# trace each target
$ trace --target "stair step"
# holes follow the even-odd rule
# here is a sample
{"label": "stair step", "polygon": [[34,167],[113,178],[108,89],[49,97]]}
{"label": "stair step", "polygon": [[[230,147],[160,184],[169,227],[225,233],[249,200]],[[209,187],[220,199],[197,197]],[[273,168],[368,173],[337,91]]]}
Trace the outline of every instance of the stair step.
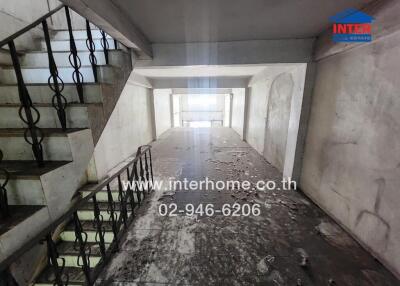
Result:
{"label": "stair step", "polygon": [[[53,171],[69,163],[68,161],[45,161],[44,167],[38,167],[36,161],[28,161],[24,160],[12,161],[7,160],[0,163],[0,167],[6,169],[10,174],[10,180],[7,185],[7,191],[8,201],[10,205],[46,205],[46,199],[44,195],[42,183],[40,177],[45,174]],[[2,178],[1,174],[0,178]]]}
{"label": "stair step", "polygon": [[21,205],[20,205],[10,205],[9,208],[10,217],[6,218],[1,218],[0,216],[0,235],[1,235],[7,232],[15,226],[17,225],[26,219],[32,216],[37,212],[43,208],[44,206]]}
{"label": "stair step", "polygon": [[[106,190],[101,190],[103,191],[99,191],[96,195],[96,198],[98,202],[107,202],[108,200],[108,194]],[[115,202],[119,200],[119,194],[118,190],[111,190],[111,192],[113,199]],[[81,191],[83,197],[85,197],[91,193],[91,191],[89,190],[87,191]],[[136,193],[134,193],[134,199],[135,203],[138,203],[138,199]],[[141,195],[141,200],[143,200],[143,195]]]}
{"label": "stair step", "polygon": [[[66,164],[71,163],[68,161],[45,161],[43,167],[38,167],[37,162],[31,160],[25,161],[27,160],[3,160],[0,164],[0,168],[5,168],[10,174],[10,179],[37,179],[41,176],[47,173],[57,169],[61,167]],[[0,174],[0,179],[2,176]]]}
{"label": "stair step", "polygon": [[[64,132],[60,129],[42,129],[44,135],[44,139],[42,143],[44,159],[51,161],[72,161],[73,159],[68,134],[78,132],[85,129],[68,129]],[[7,129],[0,129],[0,148],[3,152],[4,156],[4,160],[35,160],[32,150],[31,145],[26,142],[24,136],[25,129],[20,129],[11,128]]]}
{"label": "stair step", "polygon": [[[74,242],[65,242],[63,241],[57,244],[57,250],[60,255],[65,256],[74,256],[79,255],[80,251],[78,246],[77,248]],[[101,257],[101,255],[100,248],[98,243],[88,242],[86,247],[90,248],[91,252],[91,256],[96,257]],[[106,244],[106,250],[109,246],[109,244]]]}
{"label": "stair step", "polygon": [[[50,76],[50,73],[48,67],[22,67],[22,73],[25,83],[47,83]],[[116,78],[115,77],[114,67],[106,65],[107,66],[102,66],[98,65],[97,70],[98,82],[103,83],[108,83],[112,84]],[[1,69],[0,75],[1,83],[6,84],[16,84],[17,82],[14,69],[12,66],[8,66]],[[72,75],[74,71],[73,67],[59,67],[58,70],[58,74],[64,83],[74,83]],[[94,83],[94,76],[93,71],[91,66],[82,66],[80,69],[85,83]]]}
{"label": "stair step", "polygon": [[[83,86],[84,103],[101,103],[103,100],[103,94],[105,89],[111,90],[113,86],[108,84],[102,83],[103,84],[91,83],[84,83]],[[33,103],[51,103],[52,98],[54,93],[49,87],[47,83],[41,84],[26,84],[30,96]],[[0,85],[0,104],[20,104],[19,94],[18,89],[18,85],[14,84],[8,85]],[[73,103],[79,102],[79,99],[75,84],[71,83],[65,85],[62,94],[66,99],[68,103]]]}
{"label": "stair step", "polygon": [[[82,228],[86,231],[93,232],[94,232],[97,230],[95,225],[93,221],[81,221]],[[112,232],[112,228],[110,224],[108,223],[103,223],[102,227],[103,227],[106,232]],[[64,231],[74,231],[74,225],[71,223],[70,223],[65,227]]]}
{"label": "stair step", "polygon": [[[87,221],[92,221],[95,219],[93,210],[92,209],[84,210],[84,209],[78,211],[78,216],[80,220]],[[106,210],[101,210],[100,213],[101,216],[103,216],[104,221],[110,221],[111,219],[111,217],[110,213]],[[115,217],[118,221],[120,215],[120,211],[119,210],[115,210],[114,213],[115,213]],[[128,215],[130,215],[130,213],[132,212],[128,211]]]}
{"label": "stair step", "polygon": [[[81,268],[73,267],[65,267],[63,272],[64,274],[68,274],[69,280],[68,286],[69,285],[74,286],[81,285],[85,285],[85,277],[83,272]],[[55,278],[54,273],[51,267],[46,267],[46,268],[40,275],[36,281],[37,282],[33,285],[44,286],[53,286],[54,284],[54,280]]]}
{"label": "stair step", "polygon": [[[73,242],[76,240],[75,231],[73,230],[66,230],[62,232],[60,236],[62,241],[67,242]],[[94,230],[92,231],[85,231],[88,237],[87,236],[87,241],[90,242],[95,243],[96,241],[96,233],[98,233]],[[114,236],[112,231],[106,231],[104,234],[104,239],[105,243],[110,244],[113,240],[113,238]],[[106,225],[108,223],[103,223],[103,225]]]}
{"label": "stair step", "polygon": [[[48,67],[48,55],[46,51],[37,51],[35,52],[30,52],[21,57],[21,63],[20,61],[22,67],[26,66],[35,67]],[[71,65],[69,61],[70,54],[69,49],[68,51],[64,51],[52,52],[58,68],[63,67],[70,67]],[[122,67],[124,63],[124,52],[120,50],[109,50],[108,54],[109,60],[110,65]],[[81,66],[90,66],[91,64],[89,58],[90,53],[87,51],[79,51],[78,55],[81,61]],[[95,56],[97,60],[97,65],[106,65],[105,56],[103,50],[95,51]]]}
{"label": "stair step", "polygon": [[[67,128],[89,128],[90,124],[88,114],[88,108],[99,108],[99,110],[103,110],[101,104],[69,104],[65,110],[66,114],[67,122]],[[0,106],[0,128],[25,128],[26,125],[21,119],[18,115],[19,108],[20,108],[19,104],[4,104]],[[54,107],[50,104],[36,104],[35,107],[39,111],[40,115],[40,119],[37,126],[41,128],[62,128],[58,118],[57,113]]]}
{"label": "stair step", "polygon": [[[55,34],[53,38],[55,40],[68,40],[70,39],[68,30],[58,30]],[[87,38],[87,31],[85,30],[75,30],[74,29],[73,34],[75,40],[86,40]],[[100,30],[93,29],[91,30],[92,38],[95,39],[101,39],[102,37]],[[107,38],[110,44],[113,39],[108,35],[107,34]],[[112,48],[115,45],[111,45]]]}
{"label": "stair step", "polygon": [[[51,41],[51,45],[53,52],[58,51],[69,51],[70,49],[70,43],[69,39],[67,40],[58,40],[54,39],[52,40]],[[75,39],[75,43],[77,51],[88,51],[88,49],[86,45],[86,39]],[[95,51],[103,51],[102,42],[101,44],[101,39],[93,39],[93,42],[95,46]],[[43,51],[47,50],[46,44],[44,40],[40,41],[40,45]],[[109,46],[109,50],[113,50],[115,48],[113,40],[108,40]],[[127,50],[125,47],[119,44],[117,49]]]}

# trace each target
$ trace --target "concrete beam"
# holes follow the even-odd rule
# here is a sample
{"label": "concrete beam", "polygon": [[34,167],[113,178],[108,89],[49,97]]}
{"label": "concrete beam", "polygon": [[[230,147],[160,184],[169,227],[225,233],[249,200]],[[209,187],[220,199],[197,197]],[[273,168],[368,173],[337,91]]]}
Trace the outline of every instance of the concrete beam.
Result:
{"label": "concrete beam", "polygon": [[232,89],[230,88],[216,88],[218,89],[212,88],[175,88],[171,90],[173,94],[228,94],[232,93]]}
{"label": "concrete beam", "polygon": [[197,77],[193,78],[151,78],[150,81],[152,84],[153,88],[157,88],[161,89],[166,88],[180,88],[197,89],[201,88],[203,89],[232,88],[243,88],[248,87],[249,77]]}
{"label": "concrete beam", "polygon": [[286,63],[303,63],[311,61],[314,38],[307,38],[305,39],[260,40],[246,41],[224,42],[196,43],[156,44],[152,44],[153,50],[153,60],[142,60],[138,61],[137,66],[174,66],[197,65],[221,65],[244,64]]}
{"label": "concrete beam", "polygon": [[139,50],[139,53],[151,58],[152,56],[152,51],[151,44],[145,36],[130,20],[112,1],[104,0],[61,0],[61,1],[79,14],[105,31],[110,35],[128,47]]}

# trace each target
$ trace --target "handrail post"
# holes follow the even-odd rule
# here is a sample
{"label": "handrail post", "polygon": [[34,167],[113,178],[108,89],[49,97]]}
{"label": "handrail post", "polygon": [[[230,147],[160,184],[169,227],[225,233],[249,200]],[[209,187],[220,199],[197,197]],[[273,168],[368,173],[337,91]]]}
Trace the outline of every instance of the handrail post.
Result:
{"label": "handrail post", "polygon": [[90,53],[89,56],[90,63],[91,63],[95,82],[98,82],[97,71],[97,60],[95,54],[94,54],[96,49],[95,45],[93,41],[90,25],[89,21],[87,19],[86,21],[86,26],[87,36],[86,45]]}
{"label": "handrail post", "polygon": [[99,245],[101,255],[103,259],[104,260],[106,256],[106,250],[104,237],[105,233],[105,228],[103,227],[103,223],[104,219],[100,212],[100,209],[97,200],[96,195],[94,195],[92,199],[93,204],[94,208],[94,214],[96,226],[96,234],[95,239],[96,241]]}
{"label": "handrail post", "polygon": [[[50,39],[48,27],[46,18],[42,23],[45,39],[47,49],[49,64],[50,76],[48,80],[48,84],[51,90],[55,92],[52,98],[52,106],[56,109],[59,120],[63,131],[65,131],[67,127],[66,126],[67,122],[66,121],[66,115],[65,110],[67,106],[67,101],[65,97],[61,94],[64,88],[64,83],[59,76],[58,71],[53,55]],[[50,83],[52,79],[53,83]]]}
{"label": "handrail post", "polygon": [[73,33],[70,15],[69,8],[65,5],[65,10],[69,34],[70,46],[70,50],[69,61],[71,65],[74,69],[74,71],[72,75],[74,83],[75,83],[80,103],[84,103],[83,86],[83,76],[81,72],[80,71],[81,65],[81,61],[78,55]]}
{"label": "handrail post", "polygon": [[120,214],[122,217],[125,229],[127,226],[127,220],[128,216],[127,211],[127,201],[128,197],[127,192],[124,193],[122,184],[121,177],[122,176],[118,175],[118,190],[119,194],[120,210]]}
{"label": "handrail post", "polygon": [[[27,128],[24,133],[24,137],[26,142],[32,146],[32,150],[35,158],[39,166],[40,167],[44,166],[42,145],[41,144],[44,137],[43,133],[40,128],[36,126],[40,119],[40,114],[38,110],[34,107],[28,91],[24,82],[19,61],[15,46],[14,41],[10,41],[8,44],[17,80],[19,96],[21,104],[19,111],[19,115],[22,121],[27,124]],[[31,138],[31,142],[28,138],[28,134]],[[22,113],[24,110],[25,118]]]}
{"label": "handrail post", "polygon": [[151,147],[149,150],[149,154],[150,168],[151,174],[152,188],[154,187],[154,182],[153,167],[152,160]]}
{"label": "handrail post", "polygon": [[[48,264],[53,268],[54,276],[55,276],[54,281],[54,285],[62,286],[67,285],[68,285],[69,278],[68,273],[65,274],[66,278],[66,282],[64,284],[63,279],[63,272],[65,268],[65,258],[59,258],[59,256],[56,245],[55,245],[50,232],[46,237]],[[62,260],[61,261],[61,267],[59,264],[58,259]]]}
{"label": "handrail post", "polygon": [[[142,198],[141,195],[142,189],[141,191],[142,185],[138,182],[140,182],[139,173],[138,175],[137,168],[137,160],[133,165],[133,171],[132,169],[133,174],[132,178],[136,181],[135,184],[135,188],[138,200],[138,203],[140,206]],[[140,184],[140,189],[139,187]]]}
{"label": "handrail post", "polygon": [[87,285],[92,285],[91,282],[90,258],[90,256],[91,248],[89,248],[89,256],[86,252],[87,246],[87,242],[88,236],[87,234],[83,229],[76,210],[73,215],[73,220],[75,228],[74,227],[75,235],[75,243],[78,243],[79,248],[79,252],[77,264],[81,266],[82,270],[84,273]]}
{"label": "handrail post", "polygon": [[130,199],[130,203],[132,211],[132,215],[134,216],[134,212],[133,211],[135,208],[136,204],[134,198],[133,183],[133,174],[130,174],[129,165],[128,168],[126,170],[128,183],[129,183],[128,189],[126,190]]}
{"label": "handrail post", "polygon": [[106,64],[108,65],[109,63],[109,58],[108,54],[109,44],[107,39],[106,34],[103,30],[100,30],[102,36],[101,43],[101,44],[103,48],[105,59]]}
{"label": "handrail post", "polygon": [[[0,182],[0,213],[2,218],[5,218],[9,216],[9,210],[8,203],[6,186],[9,180],[9,172],[4,168],[0,168],[0,175],[1,173],[4,177],[4,181],[2,182]],[[1,149],[0,151],[0,162],[1,164],[3,157],[3,153]]]}
{"label": "handrail post", "polygon": [[113,240],[116,240],[118,232],[117,224],[117,220],[115,210],[115,204],[113,200],[111,191],[110,186],[108,183],[107,188],[107,193],[108,199],[107,201],[108,205],[107,212],[110,216],[110,220],[112,229],[114,236]]}

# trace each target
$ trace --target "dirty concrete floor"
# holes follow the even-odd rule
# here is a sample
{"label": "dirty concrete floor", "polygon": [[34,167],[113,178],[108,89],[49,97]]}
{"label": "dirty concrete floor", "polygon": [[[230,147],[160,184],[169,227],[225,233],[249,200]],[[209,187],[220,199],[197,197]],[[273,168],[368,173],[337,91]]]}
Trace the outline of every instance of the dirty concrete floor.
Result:
{"label": "dirty concrete floor", "polygon": [[[153,158],[154,170],[157,180],[167,182],[172,176],[178,179],[201,180],[207,177],[211,180],[248,180],[254,183],[260,180],[275,180],[281,190],[272,191],[260,190],[185,191],[157,189],[139,211],[138,216],[132,224],[122,243],[121,248],[107,267],[99,281],[107,285],[315,285],[360,285],[365,286],[400,285],[392,275],[320,209],[298,191],[282,190],[281,174],[232,130],[227,128],[202,128],[196,129],[182,128],[169,130],[161,139],[153,144]],[[176,203],[179,209],[184,209],[186,204],[214,204],[214,209],[221,209],[223,204],[261,204],[261,216],[232,217],[219,214],[212,216],[189,216],[181,214],[175,217],[160,216],[157,209],[161,203]]]}

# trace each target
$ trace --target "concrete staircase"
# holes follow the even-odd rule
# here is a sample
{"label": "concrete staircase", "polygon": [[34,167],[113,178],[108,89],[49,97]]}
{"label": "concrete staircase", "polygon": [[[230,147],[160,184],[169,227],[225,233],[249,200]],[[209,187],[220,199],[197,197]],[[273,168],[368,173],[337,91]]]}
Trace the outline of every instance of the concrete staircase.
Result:
{"label": "concrete staircase", "polygon": [[[68,285],[85,285],[86,281],[82,267],[79,249],[75,232],[75,226],[72,221],[67,223],[61,232],[57,244],[57,250],[59,255],[58,260],[59,265],[64,265],[63,273],[64,281],[69,280]],[[95,268],[102,259],[101,251],[99,245],[96,227],[94,221],[94,217],[92,200],[91,200],[78,211],[78,216],[81,222],[86,238],[86,252],[91,254],[88,258],[91,269]],[[104,221],[103,225],[105,246],[107,251],[114,239],[114,234],[110,222],[111,218],[108,209],[107,199],[108,195],[106,189],[96,194],[97,202],[99,203],[100,213]],[[47,286],[53,285],[54,281],[54,271],[48,264],[37,278],[34,285]],[[89,184],[81,189],[79,195],[84,197],[90,194],[95,188],[95,184]],[[115,203],[115,217],[118,221],[121,213],[121,209],[119,203]],[[119,193],[114,186],[111,192],[114,202],[118,202]],[[138,198],[143,199],[143,194],[135,198],[135,203],[139,204]],[[132,209],[128,206],[128,216],[132,215]]]}
{"label": "concrete staircase", "polygon": [[[74,31],[75,41],[82,64],[81,71],[84,81],[84,104],[79,103],[78,95],[72,76],[73,70],[69,62],[70,49],[68,31],[58,31],[53,34],[51,44],[59,75],[65,84],[62,94],[69,101],[66,109],[67,121],[67,131],[62,131],[56,111],[51,103],[53,93],[47,83],[50,75],[45,42],[41,40],[42,50],[24,52],[19,55],[23,77],[33,103],[40,113],[40,120],[36,126],[41,127],[44,135],[42,144],[45,163],[45,167],[39,167],[35,161],[31,147],[24,139],[25,124],[18,115],[20,103],[16,78],[13,66],[4,65],[0,67],[0,148],[5,155],[0,165],[10,172],[10,180],[7,187],[11,216],[0,221],[0,262],[40,232],[44,228],[59,217],[67,210],[76,191],[84,186],[84,190],[89,190],[92,185],[87,183],[92,179],[96,179],[96,174],[90,174],[90,165],[94,148],[118,99],[132,68],[131,60],[129,51],[120,45],[115,49],[109,50],[109,62],[107,66],[100,42],[101,35],[98,30],[92,30],[96,50],[98,82],[95,82],[86,45],[86,31]],[[71,225],[67,225],[60,237],[61,248],[60,259],[65,258],[67,268],[78,268],[76,251],[73,245],[75,240]],[[95,242],[94,235],[89,231],[92,226],[93,212],[88,206],[79,211],[79,217],[89,229],[88,234],[88,244]],[[106,204],[99,204],[105,221],[108,217]],[[41,285],[53,285],[53,283],[46,284],[45,272],[39,280]],[[106,237],[111,241],[113,233],[106,228]],[[91,265],[96,265],[96,255],[91,260]],[[114,41],[109,37],[110,47],[114,48]],[[107,195],[98,197],[98,201],[107,199]],[[93,253],[96,253],[96,247],[93,243]]]}

